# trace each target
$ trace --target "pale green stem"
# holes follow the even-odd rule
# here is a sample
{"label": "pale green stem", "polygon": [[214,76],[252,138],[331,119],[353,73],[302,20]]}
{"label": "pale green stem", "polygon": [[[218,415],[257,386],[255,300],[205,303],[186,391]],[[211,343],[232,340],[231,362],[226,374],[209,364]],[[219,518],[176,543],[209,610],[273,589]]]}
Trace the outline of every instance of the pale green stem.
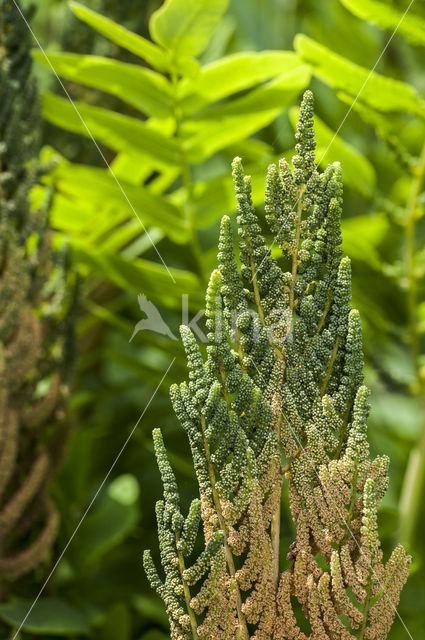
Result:
{"label": "pale green stem", "polygon": [[[276,590],[278,586],[279,574],[280,566],[279,568],[280,550],[280,532],[281,510],[281,493],[279,497],[279,502],[276,510],[272,517],[271,524],[271,540],[273,552],[273,582]],[[276,428],[279,451],[281,447],[281,421],[282,417],[281,415]]]}
{"label": "pale green stem", "polygon": [[333,292],[329,291],[325,305],[324,311],[318,324],[318,333],[321,331],[326,321],[327,315],[330,309],[331,304],[333,296]]}
{"label": "pale green stem", "polygon": [[[257,271],[254,262],[251,256],[250,259],[250,265],[252,277],[252,281],[254,297],[259,317],[263,326],[264,326],[265,322],[263,309],[262,309],[257,277]],[[252,251],[251,244],[248,237],[247,242],[250,255],[252,256]]]}
{"label": "pale green stem", "polygon": [[326,392],[327,386],[329,382],[330,378],[332,374],[333,368],[337,355],[341,339],[338,335],[335,341],[330,360],[329,361],[327,371],[321,387],[321,395],[323,396]]}
{"label": "pale green stem", "polygon": [[193,638],[193,640],[198,640],[199,637],[197,633],[197,622],[195,614],[190,604],[191,598],[189,586],[184,578],[184,574],[185,568],[184,558],[182,552],[178,550],[178,546],[180,539],[180,534],[176,531],[176,543],[179,565],[180,572],[182,579],[185,600],[188,613],[190,620]]}
{"label": "pale green stem", "polygon": [[[303,207],[303,201],[302,197],[305,191],[306,185],[302,184],[299,189],[298,196],[297,215],[295,229],[295,246],[292,255],[291,280],[289,295],[289,301],[290,319],[288,322],[287,334],[291,330],[295,304],[295,288],[297,275],[299,246],[301,231],[301,222]],[[281,495],[280,497],[278,507],[272,518],[271,527],[271,540],[273,551],[273,577],[275,588],[277,588],[279,576],[280,542],[281,510]],[[281,421],[279,421],[277,433],[278,433],[279,451],[281,444]],[[282,352],[275,348],[276,357],[280,358],[284,356]],[[286,369],[284,375],[286,377]]]}
{"label": "pale green stem", "polygon": [[[289,297],[289,308],[291,312],[291,321],[292,319],[295,303],[295,289],[297,272],[299,243],[301,231],[301,222],[303,203],[302,197],[307,186],[304,184],[299,187],[296,225],[295,234],[295,248],[292,257],[292,267],[291,274],[292,278],[291,283]],[[288,331],[289,331],[291,327],[290,325]]]}

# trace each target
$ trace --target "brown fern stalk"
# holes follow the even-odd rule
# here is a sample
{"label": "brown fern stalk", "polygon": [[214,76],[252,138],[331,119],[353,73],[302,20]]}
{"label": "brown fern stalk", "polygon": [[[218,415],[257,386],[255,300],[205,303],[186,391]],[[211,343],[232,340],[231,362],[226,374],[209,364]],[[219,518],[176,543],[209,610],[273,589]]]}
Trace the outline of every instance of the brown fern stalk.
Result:
{"label": "brown fern stalk", "polygon": [[49,482],[57,466],[66,439],[67,425],[65,415],[71,359],[70,275],[66,273],[65,254],[52,250],[52,235],[48,227],[47,205],[32,211],[29,203],[31,190],[41,169],[37,163],[39,120],[39,103],[36,86],[31,74],[30,46],[27,28],[15,4],[7,0],[0,1],[0,92],[2,97],[0,115],[0,575],[4,587],[3,596],[7,594],[6,582],[14,581],[32,570],[45,559],[56,537],[59,519],[58,514],[49,497]]}

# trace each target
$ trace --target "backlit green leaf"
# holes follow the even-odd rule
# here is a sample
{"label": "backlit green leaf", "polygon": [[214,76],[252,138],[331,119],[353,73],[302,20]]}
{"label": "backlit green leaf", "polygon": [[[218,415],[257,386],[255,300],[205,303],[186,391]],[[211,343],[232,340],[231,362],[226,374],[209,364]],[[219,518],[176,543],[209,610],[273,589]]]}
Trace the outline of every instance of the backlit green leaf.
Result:
{"label": "backlit green leaf", "polygon": [[69,6],[76,16],[115,43],[138,56],[144,59],[153,67],[159,70],[168,70],[168,59],[164,51],[153,43],[146,39],[138,35],[100,14],[75,1],[70,1]]}
{"label": "backlit green leaf", "polygon": [[298,34],[295,38],[294,45],[296,50],[305,62],[311,64],[317,77],[334,88],[346,92],[379,111],[387,112],[396,111],[406,111],[425,117],[425,103],[419,96],[415,88],[398,80],[378,74],[358,65],[302,34]]}
{"label": "backlit green leaf", "polygon": [[245,95],[241,97],[225,103],[221,105],[214,106],[204,112],[206,118],[219,120],[225,116],[244,114],[253,114],[262,111],[266,111],[276,108],[282,109],[293,101],[298,94],[308,86],[311,76],[311,70],[309,66],[298,61],[289,65],[289,69],[285,70],[275,78],[264,84],[254,89]]}
{"label": "backlit green leaf", "polygon": [[234,93],[254,87],[256,84],[284,74],[288,74],[291,70],[300,68],[300,62],[298,57],[295,53],[287,51],[264,51],[260,52],[247,52],[232,54],[202,67],[201,71],[194,81],[184,81],[181,85],[181,94],[183,101],[183,109],[188,112],[192,112],[204,104],[222,99]]}
{"label": "backlit green leaf", "polygon": [[151,35],[154,40],[165,48],[173,52],[175,57],[184,56],[195,56],[201,53],[206,46],[214,29],[227,8],[229,0],[166,0],[162,6],[152,15],[149,26]]}
{"label": "backlit green leaf", "polygon": [[[105,91],[114,95],[147,114],[158,118],[169,117],[172,113],[172,97],[171,86],[164,76],[138,65],[124,63],[108,58],[91,55],[82,55],[71,53],[52,53],[48,52],[48,59],[58,75],[79,83]],[[33,50],[33,57],[39,62],[50,68],[45,56],[39,50]]]}
{"label": "backlit green leaf", "polygon": [[425,21],[421,16],[412,14],[410,11],[404,14],[403,10],[398,10],[395,6],[374,0],[340,0],[344,7],[356,16],[379,26],[379,27],[393,31],[397,28],[397,32],[402,34],[407,40],[417,45],[425,46]]}
{"label": "backlit green leaf", "polygon": [[202,161],[217,151],[249,136],[270,124],[283,109],[290,104],[308,83],[310,78],[310,73],[307,65],[299,65],[297,69],[289,72],[252,91],[247,95],[231,102],[207,111],[204,117],[192,121],[185,127],[184,131],[188,138],[186,146],[190,159],[195,162]]}
{"label": "backlit green leaf", "polygon": [[[156,226],[162,229],[178,242],[183,242],[188,239],[189,230],[181,209],[164,197],[156,194],[146,187],[132,185],[120,179],[119,186],[109,170],[82,165],[74,164],[63,161],[50,175],[48,179],[53,181],[59,194],[66,196],[75,203],[89,201],[99,212],[107,208],[113,212],[107,216],[113,223],[116,219],[116,224],[127,219],[134,220],[137,224],[138,232],[142,233],[143,227]],[[104,220],[102,218],[97,224],[101,226]]]}
{"label": "backlit green leaf", "polygon": [[67,130],[89,137],[91,133],[94,138],[116,151],[133,151],[149,159],[153,166],[159,167],[180,163],[180,155],[177,145],[173,140],[150,128],[140,120],[99,107],[92,106],[78,102],[74,103],[75,107],[66,99],[60,98],[51,94],[43,94],[43,116],[50,122]]}

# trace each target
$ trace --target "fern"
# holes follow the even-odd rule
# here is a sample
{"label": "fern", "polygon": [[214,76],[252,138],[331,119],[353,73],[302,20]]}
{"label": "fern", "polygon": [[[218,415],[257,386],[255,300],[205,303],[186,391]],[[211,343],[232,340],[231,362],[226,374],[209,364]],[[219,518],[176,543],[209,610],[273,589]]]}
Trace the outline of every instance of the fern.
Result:
{"label": "fern", "polygon": [[[268,168],[265,202],[266,218],[287,263],[287,271],[272,257],[252,203],[250,178],[244,175],[240,158],[233,161],[240,241],[240,269],[235,258],[229,218],[223,217],[219,246],[219,268],[212,273],[206,294],[208,341],[206,361],[190,329],[180,328],[187,357],[189,380],[171,388],[173,407],[189,440],[201,498],[193,502],[186,517],[182,514],[176,480],[159,430],[154,431],[154,445],[164,487],[164,498],[156,504],[163,579],[159,575],[148,550],[143,560],[149,580],[166,604],[173,640],[234,638],[279,639],[387,638],[402,587],[408,575],[410,559],[399,545],[384,564],[377,529],[377,509],[387,487],[387,456],[370,459],[366,427],[369,409],[367,388],[363,385],[363,362],[360,316],[351,306],[350,260],[343,256],[341,247],[342,173],[338,162],[319,173],[314,160],[313,95],[305,92],[298,118],[293,171],[285,160]],[[296,536],[288,554],[289,568],[280,572],[280,506],[283,483],[287,487]],[[192,556],[200,523],[206,548],[196,559]]]}
{"label": "fern", "polygon": [[0,117],[0,296],[1,303],[0,326],[0,574],[3,583],[17,579],[32,570],[44,560],[56,537],[58,525],[58,513],[49,496],[49,482],[57,466],[66,440],[67,422],[64,410],[67,401],[69,376],[72,364],[72,324],[71,301],[72,282],[66,266],[66,253],[53,250],[47,215],[48,202],[33,212],[30,207],[29,193],[42,169],[35,159],[38,151],[39,107],[37,88],[31,74],[31,62],[27,28],[16,6],[7,0],[0,1],[0,87],[2,98]]}

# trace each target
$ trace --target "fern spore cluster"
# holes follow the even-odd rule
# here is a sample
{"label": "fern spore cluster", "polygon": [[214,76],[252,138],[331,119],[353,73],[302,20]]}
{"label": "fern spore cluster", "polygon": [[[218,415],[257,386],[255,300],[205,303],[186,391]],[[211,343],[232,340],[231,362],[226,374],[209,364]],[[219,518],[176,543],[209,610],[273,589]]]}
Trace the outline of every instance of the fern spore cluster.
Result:
{"label": "fern spore cluster", "polygon": [[[173,408],[189,440],[200,493],[183,515],[176,482],[159,429],[154,431],[154,444],[164,488],[163,499],[157,503],[159,546],[165,579],[161,579],[147,550],[144,557],[146,573],[167,607],[173,640],[205,639],[300,640],[386,639],[393,620],[402,587],[408,575],[410,559],[400,545],[384,563],[377,528],[377,509],[387,487],[388,457],[370,458],[367,436],[368,391],[363,382],[362,336],[359,313],[351,307],[351,263],[341,249],[342,170],[336,162],[320,173],[314,161],[313,95],[307,90],[302,101],[296,133],[296,153],[291,166],[284,160],[268,169],[264,204],[267,222],[282,253],[287,270],[273,257],[252,204],[250,178],[244,175],[241,160],[237,157],[232,164],[238,212],[240,267],[236,259],[229,217],[222,218],[217,270],[212,273],[206,296],[208,341],[206,361],[189,327],[180,328],[187,357],[189,380],[171,388]],[[286,484],[295,534],[284,571],[280,541],[282,485]],[[195,542],[202,534],[205,549],[194,559]]]}

